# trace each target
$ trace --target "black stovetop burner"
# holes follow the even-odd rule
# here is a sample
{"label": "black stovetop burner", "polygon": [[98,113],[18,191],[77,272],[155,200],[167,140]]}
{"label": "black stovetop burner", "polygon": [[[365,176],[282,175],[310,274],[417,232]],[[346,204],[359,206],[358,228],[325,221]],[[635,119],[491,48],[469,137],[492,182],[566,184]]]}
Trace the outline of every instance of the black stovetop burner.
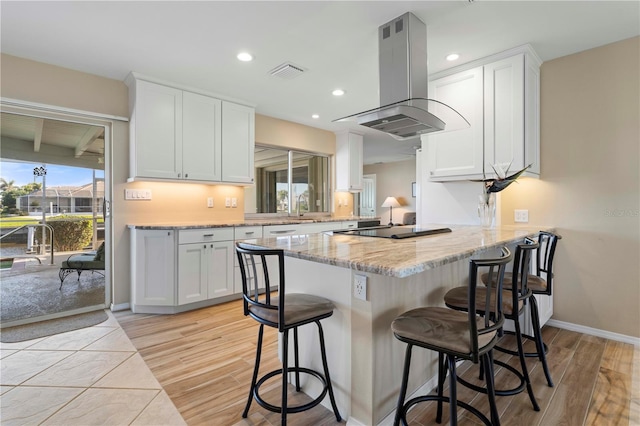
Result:
{"label": "black stovetop burner", "polygon": [[425,229],[413,226],[375,226],[377,227],[362,228],[346,230],[341,230],[333,231],[334,234],[339,234],[359,236],[398,239],[411,238],[451,232],[451,228],[437,228]]}

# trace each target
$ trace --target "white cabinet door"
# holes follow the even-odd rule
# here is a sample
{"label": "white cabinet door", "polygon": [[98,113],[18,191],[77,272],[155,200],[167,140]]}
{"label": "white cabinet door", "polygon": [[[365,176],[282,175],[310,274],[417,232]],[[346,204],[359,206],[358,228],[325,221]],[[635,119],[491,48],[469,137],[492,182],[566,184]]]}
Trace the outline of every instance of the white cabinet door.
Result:
{"label": "white cabinet door", "polygon": [[463,176],[483,176],[483,70],[481,66],[472,69],[441,78],[430,82],[429,87],[429,96],[448,105],[460,113],[470,124],[470,128],[424,136],[422,141],[426,141],[426,161],[428,176],[431,180],[447,180]]}
{"label": "white cabinet door", "polygon": [[255,135],[255,112],[253,108],[222,101],[222,155],[224,159],[222,167],[222,180],[226,182],[253,183],[254,179],[254,157]]}
{"label": "white cabinet door", "polygon": [[509,171],[521,170],[525,166],[524,139],[524,55],[520,54],[506,59],[489,64],[484,66],[484,145],[485,171],[487,177],[495,177],[492,166],[497,164],[503,171],[511,164]]}
{"label": "white cabinet door", "polygon": [[133,230],[132,237],[132,311],[136,312],[136,305],[157,306],[171,306],[175,304],[175,244],[174,231],[160,230]]}
{"label": "white cabinet door", "polygon": [[221,100],[189,92],[183,92],[183,129],[182,170],[184,179],[204,181],[221,181],[222,158],[221,131]]}
{"label": "white cabinet door", "polygon": [[363,188],[363,136],[352,132],[338,132],[336,136],[336,191],[347,192],[360,192]]}
{"label": "white cabinet door", "polygon": [[208,264],[208,289],[207,293],[210,300],[218,297],[229,295],[234,293],[233,267],[234,246],[232,241],[223,241],[208,244],[207,260]]}
{"label": "white cabinet door", "polygon": [[182,162],[182,91],[172,88],[140,80],[137,80],[135,88],[135,107],[132,119],[133,138],[131,151],[132,171],[133,176],[155,178],[168,178],[172,179],[181,178]]}
{"label": "white cabinet door", "polygon": [[178,305],[181,305],[208,299],[208,267],[210,250],[207,243],[195,243],[191,244],[182,244],[178,246]]}

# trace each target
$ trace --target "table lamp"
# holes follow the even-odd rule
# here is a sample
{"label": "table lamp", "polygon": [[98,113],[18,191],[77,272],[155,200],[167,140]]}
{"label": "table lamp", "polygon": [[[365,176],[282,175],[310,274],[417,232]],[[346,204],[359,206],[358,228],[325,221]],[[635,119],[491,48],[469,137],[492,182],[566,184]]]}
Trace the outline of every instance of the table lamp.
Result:
{"label": "table lamp", "polygon": [[393,207],[400,207],[400,205],[398,201],[397,201],[395,197],[387,197],[381,206],[382,207],[389,207],[390,209],[390,221],[388,225],[392,226],[393,224],[392,215],[392,211]]}

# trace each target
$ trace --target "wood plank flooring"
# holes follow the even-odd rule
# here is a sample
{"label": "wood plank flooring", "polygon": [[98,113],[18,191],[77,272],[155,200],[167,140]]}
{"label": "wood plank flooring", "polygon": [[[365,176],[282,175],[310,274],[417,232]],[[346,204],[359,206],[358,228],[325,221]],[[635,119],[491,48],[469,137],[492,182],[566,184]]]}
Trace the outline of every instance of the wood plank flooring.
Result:
{"label": "wood plank flooring", "polygon": [[[257,344],[258,323],[243,314],[240,300],[224,304],[176,315],[157,315],[133,314],[129,311],[115,313],[117,319],[185,420],[190,425],[275,425],[280,423],[279,414],[269,412],[253,402],[247,419],[242,419],[241,415],[247,400]],[[541,410],[535,413],[526,392],[513,396],[496,397],[502,425],[599,425],[640,425],[640,350],[631,345],[546,326],[542,332],[549,348],[548,361],[555,387],[548,387],[539,361],[531,357],[527,361],[535,394]],[[288,416],[290,425],[325,425],[338,424],[332,412],[319,405],[312,410]],[[277,355],[277,331],[265,327],[261,374],[280,367]],[[411,425],[435,425],[435,403],[422,403],[410,411],[408,419]],[[487,397],[458,385],[458,398],[468,402],[488,415]],[[279,406],[280,388],[275,378],[264,385],[262,391],[264,398]],[[507,388],[517,385],[504,368],[496,370],[496,387]],[[458,373],[470,381],[474,381],[478,371],[475,365],[464,363]],[[459,409],[459,425],[479,425],[478,419]],[[297,393],[289,388],[290,405],[309,400],[306,395]],[[496,358],[517,367],[517,358],[496,352]],[[443,425],[448,423],[447,407],[444,407]],[[535,345],[528,341],[525,349],[532,351]]]}

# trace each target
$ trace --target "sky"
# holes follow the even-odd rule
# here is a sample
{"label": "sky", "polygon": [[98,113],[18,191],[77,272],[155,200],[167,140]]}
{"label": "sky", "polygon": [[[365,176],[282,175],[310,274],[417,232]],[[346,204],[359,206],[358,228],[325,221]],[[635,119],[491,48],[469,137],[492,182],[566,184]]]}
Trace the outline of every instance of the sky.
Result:
{"label": "sky", "polygon": [[[81,186],[92,182],[93,170],[84,168],[72,167],[56,165],[45,165],[47,171],[46,178],[46,183],[47,187],[60,186]],[[8,182],[13,180],[15,186],[22,186],[29,183],[42,183],[42,177],[36,176],[34,181],[34,168],[42,166],[41,163],[18,162],[0,161],[0,177],[4,179]],[[96,170],[96,177],[104,177],[104,171],[100,170]]]}

